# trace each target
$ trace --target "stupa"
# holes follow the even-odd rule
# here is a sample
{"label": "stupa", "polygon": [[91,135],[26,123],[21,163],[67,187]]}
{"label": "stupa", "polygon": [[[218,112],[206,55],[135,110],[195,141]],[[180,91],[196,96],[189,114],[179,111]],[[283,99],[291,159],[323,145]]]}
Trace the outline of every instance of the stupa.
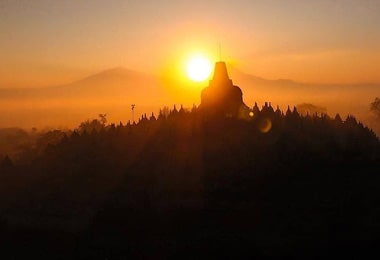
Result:
{"label": "stupa", "polygon": [[201,102],[200,109],[205,113],[209,115],[221,116],[237,118],[241,117],[245,117],[249,112],[249,108],[244,104],[243,99],[243,95],[241,89],[237,86],[233,85],[232,81],[229,77],[226,65],[224,61],[216,62],[213,77],[209,82],[209,86],[203,89],[201,95]]}

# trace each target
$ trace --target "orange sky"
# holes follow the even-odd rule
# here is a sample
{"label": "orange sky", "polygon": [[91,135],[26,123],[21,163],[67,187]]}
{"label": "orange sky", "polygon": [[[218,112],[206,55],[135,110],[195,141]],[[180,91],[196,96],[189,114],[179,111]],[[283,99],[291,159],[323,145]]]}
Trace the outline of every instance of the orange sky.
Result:
{"label": "orange sky", "polygon": [[190,53],[197,52],[205,53],[213,59],[217,59],[219,41],[222,45],[222,58],[231,63],[241,70],[254,75],[271,79],[282,78],[305,82],[336,83],[380,82],[380,32],[378,28],[380,21],[380,2],[375,0],[356,1],[352,0],[314,1],[285,0],[251,1],[246,0],[226,1],[179,1],[161,0],[131,1],[113,0],[109,1],[97,0],[90,1],[80,0],[57,1],[39,0],[32,1],[21,0],[0,2],[0,30],[2,34],[0,41],[0,87],[22,87],[45,86],[67,83],[99,71],[117,66],[121,66],[155,74],[177,75],[182,68],[183,61]]}

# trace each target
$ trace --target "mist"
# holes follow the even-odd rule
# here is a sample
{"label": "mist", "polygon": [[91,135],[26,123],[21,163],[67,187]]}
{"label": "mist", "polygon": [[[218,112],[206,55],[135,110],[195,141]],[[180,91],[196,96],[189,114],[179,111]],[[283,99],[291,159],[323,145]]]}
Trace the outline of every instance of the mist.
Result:
{"label": "mist", "polygon": [[[176,79],[165,79],[155,76],[123,68],[115,68],[98,73],[71,83],[58,86],[30,89],[0,89],[0,109],[2,113],[0,120],[0,128],[19,127],[27,130],[32,128],[43,129],[52,129],[75,128],[82,122],[86,120],[96,118],[99,113],[107,114],[108,122],[117,124],[132,121],[131,105],[135,104],[134,114],[136,122],[143,114],[158,113],[159,109],[165,106],[171,107],[175,105],[190,108],[194,105],[199,105],[201,88],[207,86],[207,82],[195,85],[190,82],[177,81]],[[334,117],[338,112],[343,119],[348,115],[352,115],[380,135],[379,121],[370,114],[370,104],[376,97],[380,96],[380,84],[319,84],[301,83],[290,80],[269,80],[245,73],[229,65],[229,73],[233,83],[242,89],[244,102],[251,107],[257,102],[259,106],[270,101],[273,107],[279,106],[281,110],[286,111],[288,105],[291,107],[306,103],[325,108],[328,115]]]}

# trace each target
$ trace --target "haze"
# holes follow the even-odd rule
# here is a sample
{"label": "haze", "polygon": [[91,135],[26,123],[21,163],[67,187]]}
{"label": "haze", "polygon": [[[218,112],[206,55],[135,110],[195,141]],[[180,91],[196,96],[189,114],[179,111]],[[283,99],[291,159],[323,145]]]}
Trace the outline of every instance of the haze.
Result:
{"label": "haze", "polygon": [[[248,105],[252,106],[254,101],[271,101],[285,109],[288,104],[312,103],[327,108],[328,113],[356,114],[369,123],[368,104],[379,94],[380,70],[380,2],[375,0],[359,1],[298,1],[294,0],[278,1],[168,1],[124,1],[120,0],[106,1],[55,1],[39,0],[31,1],[20,0],[0,2],[1,31],[0,46],[0,88],[7,89],[0,92],[0,107],[5,113],[0,123],[0,127],[19,126],[74,126],[86,118],[95,117],[99,113],[108,113],[111,121],[130,120],[130,103],[137,103],[138,114],[154,112],[164,105],[199,104],[199,92],[208,82],[193,84],[183,76],[183,63],[192,53],[201,52],[214,61],[219,59],[219,42],[222,46],[222,57],[230,66],[232,80],[242,88]],[[51,86],[65,86],[52,95]],[[156,87],[155,92],[146,91],[147,85]],[[77,91],[85,81],[87,91]],[[278,79],[288,79],[295,81],[289,85],[287,81],[272,81]],[[25,89],[46,87],[32,93]],[[119,93],[115,89],[123,91],[123,95],[112,95],[107,92]],[[126,80],[137,73],[140,77],[130,81]],[[103,81],[92,76],[99,72]],[[112,71],[111,75],[101,73]]]}

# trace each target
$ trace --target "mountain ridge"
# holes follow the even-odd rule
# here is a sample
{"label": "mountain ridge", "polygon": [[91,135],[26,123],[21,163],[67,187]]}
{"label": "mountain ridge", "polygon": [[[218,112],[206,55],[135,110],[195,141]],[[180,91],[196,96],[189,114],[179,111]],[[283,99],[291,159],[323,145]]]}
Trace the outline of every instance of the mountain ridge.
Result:
{"label": "mountain ridge", "polygon": [[[25,87],[9,88],[11,87],[0,88],[0,92],[8,91],[12,91],[17,92],[24,91],[29,92],[35,90],[47,90],[53,88],[58,88],[76,84],[81,83],[86,83],[90,81],[97,80],[109,80],[109,78],[133,79],[137,79],[148,78],[153,79],[160,80],[160,77],[149,73],[143,72],[129,68],[121,66],[117,66],[112,68],[106,69],[100,71],[67,83],[58,84],[50,86],[36,87]],[[248,72],[243,71],[233,66],[227,65],[229,70],[230,76],[234,82],[234,78],[245,78],[254,81],[258,83],[273,84],[300,85],[305,86],[318,86],[322,87],[331,86],[343,86],[379,86],[380,88],[380,83],[374,82],[350,83],[324,83],[302,82],[297,81],[292,79],[282,78],[272,79],[268,79],[263,77],[257,76]]]}
{"label": "mountain ridge", "polygon": [[[44,124],[55,125],[60,120],[66,121],[70,119],[71,125],[76,124],[90,115],[96,115],[101,112],[107,112],[116,121],[121,114],[125,118],[126,111],[130,111],[130,104],[137,104],[139,110],[138,114],[156,112],[164,106],[183,105],[188,108],[195,104],[199,106],[201,90],[208,85],[207,81],[202,84],[182,81],[173,77],[169,79],[122,67],[116,67],[93,74],[70,83],[49,87],[26,89],[0,89],[0,108],[5,115],[0,121],[0,126],[24,126],[28,121],[31,126]],[[369,105],[375,98],[380,96],[380,84],[347,85],[334,85],[301,83],[285,79],[269,80],[249,74],[227,64],[229,75],[234,84],[241,88],[245,104],[252,108],[256,101],[259,105],[269,101],[275,106],[279,105],[281,109],[286,109],[287,105],[294,106],[305,103],[325,108],[330,116],[335,116],[335,113],[356,115],[366,122],[370,122],[370,117]]]}
{"label": "mountain ridge", "polygon": [[0,100],[10,98],[14,99],[21,98],[75,98],[75,95],[84,95],[94,97],[101,95],[112,96],[115,94],[126,94],[125,91],[130,91],[136,96],[136,92],[132,86],[136,84],[145,84],[151,86],[150,91],[154,91],[154,85],[159,82],[155,77],[147,74],[122,67],[115,67],[115,68],[104,70],[99,72],[71,82],[66,84],[61,84],[48,87],[32,88],[0,88]]}

